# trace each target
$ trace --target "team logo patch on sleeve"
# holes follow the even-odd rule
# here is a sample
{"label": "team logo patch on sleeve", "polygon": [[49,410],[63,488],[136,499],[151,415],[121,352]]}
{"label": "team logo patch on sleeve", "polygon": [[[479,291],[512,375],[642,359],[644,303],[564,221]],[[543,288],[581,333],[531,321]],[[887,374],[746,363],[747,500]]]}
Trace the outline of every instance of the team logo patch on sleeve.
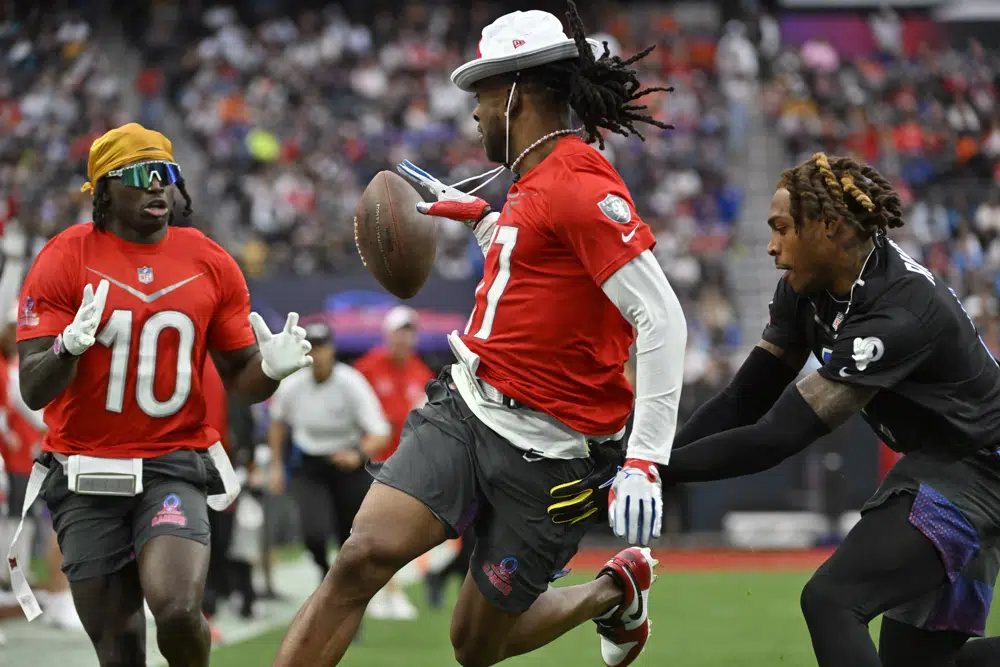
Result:
{"label": "team logo patch on sleeve", "polygon": [[34,327],[39,325],[39,319],[35,310],[35,302],[33,298],[29,296],[24,298],[18,322],[19,326],[26,327]]}
{"label": "team logo patch on sleeve", "polygon": [[601,210],[608,218],[617,223],[622,224],[628,224],[631,220],[631,211],[626,201],[622,198],[613,194],[608,194],[598,205]]}
{"label": "team logo patch on sleeve", "polygon": [[884,353],[884,346],[882,341],[876,337],[868,337],[864,338],[856,337],[853,342],[853,354],[852,356],[858,371],[864,371],[868,365],[881,359]]}

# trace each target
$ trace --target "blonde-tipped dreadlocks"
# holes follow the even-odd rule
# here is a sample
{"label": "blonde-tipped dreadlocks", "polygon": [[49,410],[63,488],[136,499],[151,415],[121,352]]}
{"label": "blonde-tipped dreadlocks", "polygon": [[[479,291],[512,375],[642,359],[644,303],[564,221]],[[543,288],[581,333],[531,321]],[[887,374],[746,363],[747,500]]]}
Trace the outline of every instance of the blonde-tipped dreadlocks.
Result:
{"label": "blonde-tipped dreadlocks", "polygon": [[833,220],[841,218],[853,225],[866,238],[884,235],[887,229],[901,227],[903,223],[900,198],[885,178],[873,167],[860,164],[849,157],[830,157],[821,152],[815,154],[808,160],[783,172],[778,187],[787,189],[791,197],[790,211],[797,229],[804,220]]}

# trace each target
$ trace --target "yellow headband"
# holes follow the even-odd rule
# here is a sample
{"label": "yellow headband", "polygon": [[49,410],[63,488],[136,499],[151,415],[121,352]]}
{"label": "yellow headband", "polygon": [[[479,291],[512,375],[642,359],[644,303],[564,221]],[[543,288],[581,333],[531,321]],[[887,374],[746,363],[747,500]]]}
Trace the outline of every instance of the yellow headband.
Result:
{"label": "yellow headband", "polygon": [[143,161],[156,160],[175,162],[172,151],[172,145],[169,139],[159,132],[147,129],[137,123],[130,123],[109,131],[92,143],[88,163],[88,181],[81,186],[81,192],[93,192],[94,187],[99,179],[110,172],[130,164]]}

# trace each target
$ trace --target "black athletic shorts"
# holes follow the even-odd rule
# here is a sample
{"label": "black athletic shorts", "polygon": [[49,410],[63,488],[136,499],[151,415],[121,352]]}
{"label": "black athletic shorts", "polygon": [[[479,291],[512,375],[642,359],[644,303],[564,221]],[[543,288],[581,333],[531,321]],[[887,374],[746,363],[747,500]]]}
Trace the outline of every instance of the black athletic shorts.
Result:
{"label": "black athletic shorts", "polygon": [[559,460],[530,458],[484,424],[471,411],[452,384],[447,368],[439,378],[427,384],[427,404],[408,415],[398,449],[376,474],[377,481],[403,491],[424,503],[444,524],[450,538],[461,536],[471,525],[477,542],[471,557],[470,570],[480,591],[493,606],[510,613],[522,613],[546,590],[550,582],[565,573],[564,569],[591,524],[553,524],[546,511],[553,502],[549,494],[552,487],[585,477],[593,468],[590,459]]}
{"label": "black athletic shorts", "polygon": [[959,459],[949,459],[928,453],[916,452],[904,456],[891,470],[876,493],[865,505],[862,512],[874,509],[896,494],[907,493],[915,496],[908,521],[926,536],[939,552],[949,581],[933,592],[889,611],[885,615],[898,621],[931,631],[952,631],[983,637],[1000,565],[1000,454],[984,452]]}
{"label": "black athletic shorts", "polygon": [[132,561],[151,538],[162,535],[176,535],[208,545],[210,540],[206,489],[213,474],[202,455],[192,450],[179,450],[163,456],[143,461],[143,493],[134,497],[84,495],[70,492],[62,465],[52,462],[40,495],[49,507],[63,557],[63,571],[71,582],[115,573]]}

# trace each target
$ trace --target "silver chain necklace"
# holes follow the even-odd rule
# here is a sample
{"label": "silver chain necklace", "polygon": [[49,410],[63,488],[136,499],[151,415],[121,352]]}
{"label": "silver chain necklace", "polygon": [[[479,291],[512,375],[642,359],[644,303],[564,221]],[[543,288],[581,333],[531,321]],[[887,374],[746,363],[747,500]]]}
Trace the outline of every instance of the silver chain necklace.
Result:
{"label": "silver chain necklace", "polygon": [[550,139],[560,136],[578,134],[582,131],[582,127],[575,129],[563,129],[551,132],[541,137],[521,152],[520,154],[510,166],[509,170],[514,173],[515,181],[521,176],[517,173],[517,169],[522,160],[533,150]]}

